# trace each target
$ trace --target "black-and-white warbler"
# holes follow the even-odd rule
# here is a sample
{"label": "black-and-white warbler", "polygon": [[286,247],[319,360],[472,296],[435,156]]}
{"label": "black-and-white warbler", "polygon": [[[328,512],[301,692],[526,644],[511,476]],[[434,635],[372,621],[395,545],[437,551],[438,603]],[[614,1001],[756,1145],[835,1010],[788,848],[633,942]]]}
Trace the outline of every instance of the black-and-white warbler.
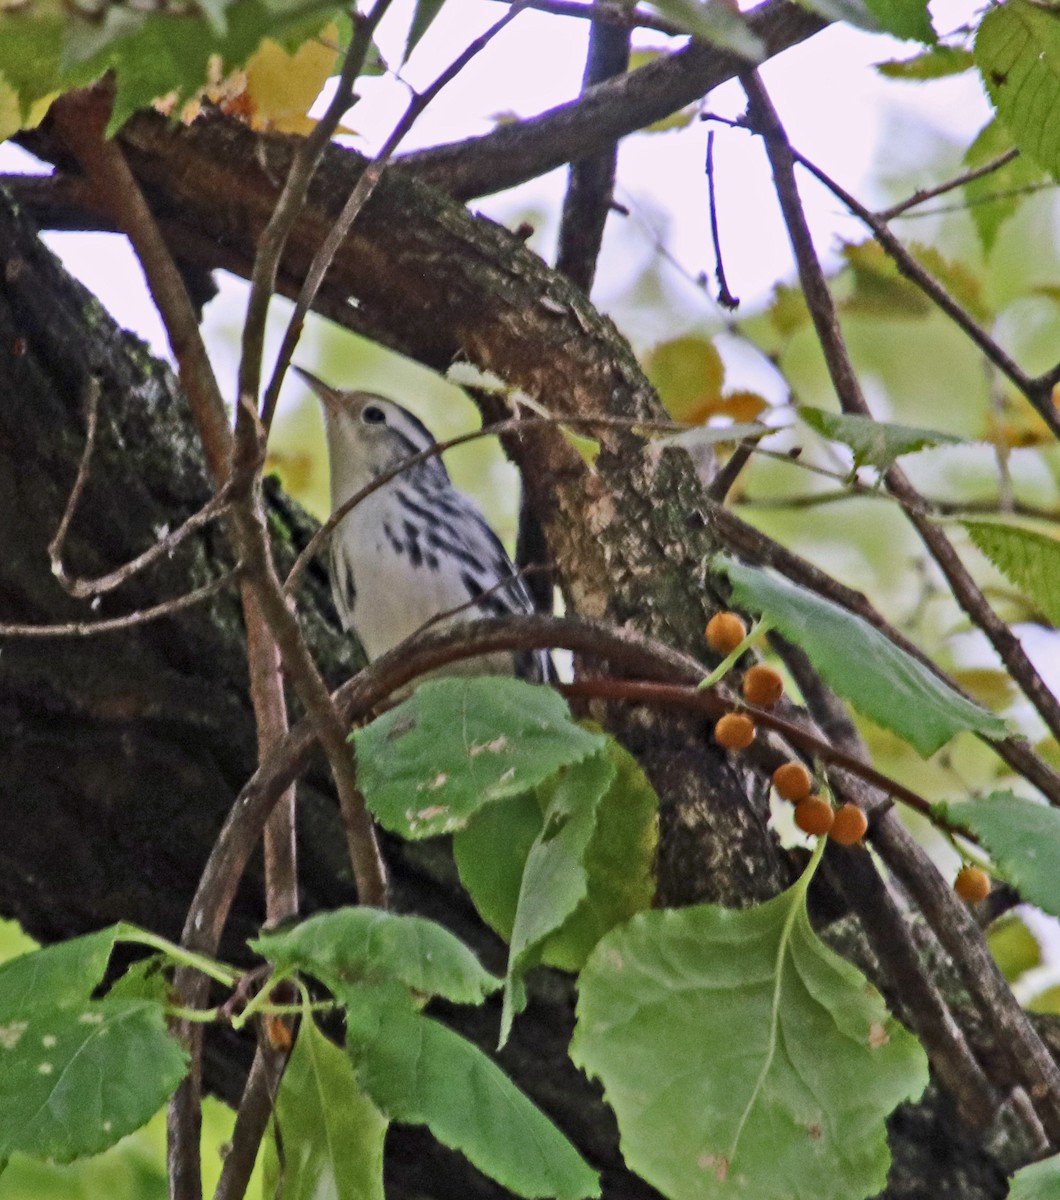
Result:
{"label": "black-and-white warbler", "polygon": [[[402,472],[356,505],[337,525],[330,542],[331,585],[336,605],[345,627],[357,635],[370,662],[430,622],[455,612],[455,619],[530,613],[534,607],[525,585],[504,548],[472,501],[454,487],[440,457],[431,457]],[[328,446],[332,511],[404,460],[433,446],[436,440],[422,423],[398,403],[369,393],[334,389],[304,369],[295,368],[322,402]],[[550,677],[550,660],[545,653],[510,654],[467,659],[462,671],[520,675],[539,682]]]}

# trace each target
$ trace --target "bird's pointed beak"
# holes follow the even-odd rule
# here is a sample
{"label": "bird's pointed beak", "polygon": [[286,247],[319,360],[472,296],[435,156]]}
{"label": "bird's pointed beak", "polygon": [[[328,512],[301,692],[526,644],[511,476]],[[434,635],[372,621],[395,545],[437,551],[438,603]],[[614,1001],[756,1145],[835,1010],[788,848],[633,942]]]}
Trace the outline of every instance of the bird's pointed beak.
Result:
{"label": "bird's pointed beak", "polygon": [[311,389],[323,403],[326,413],[341,411],[340,395],[338,391],[307,370],[292,364],[292,369]]}

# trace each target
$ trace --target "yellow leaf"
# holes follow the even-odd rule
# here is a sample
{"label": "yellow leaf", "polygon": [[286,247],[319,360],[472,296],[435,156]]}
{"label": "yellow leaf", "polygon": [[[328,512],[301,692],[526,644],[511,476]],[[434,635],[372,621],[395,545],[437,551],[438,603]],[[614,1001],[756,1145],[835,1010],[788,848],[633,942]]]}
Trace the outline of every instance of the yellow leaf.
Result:
{"label": "yellow leaf", "polygon": [[333,72],[338,56],[338,29],[331,23],[318,36],[303,43],[293,54],[289,54],[274,41],[266,38],[246,66],[247,95],[251,105],[251,123],[254,128],[296,132],[303,132],[314,125],[307,115],[327,79]]}
{"label": "yellow leaf", "polygon": [[757,392],[741,391],[726,392],[708,415],[721,415],[729,417],[736,423],[749,423],[755,421],[762,412],[769,408],[769,402]]}
{"label": "yellow leaf", "polygon": [[52,93],[39,99],[32,104],[28,115],[23,118],[18,94],[0,77],[0,143],[22,129],[31,129],[40,123],[58,93]]}
{"label": "yellow leaf", "polygon": [[720,402],[725,370],[720,354],[712,341],[701,336],[687,336],[657,345],[648,357],[645,370],[656,388],[665,407],[674,420],[693,424],[702,423],[716,410]]}
{"label": "yellow leaf", "polygon": [[1015,695],[1015,686],[1009,675],[1003,671],[991,668],[959,668],[951,671],[952,676],[960,686],[992,711],[1002,711],[1011,703]]}

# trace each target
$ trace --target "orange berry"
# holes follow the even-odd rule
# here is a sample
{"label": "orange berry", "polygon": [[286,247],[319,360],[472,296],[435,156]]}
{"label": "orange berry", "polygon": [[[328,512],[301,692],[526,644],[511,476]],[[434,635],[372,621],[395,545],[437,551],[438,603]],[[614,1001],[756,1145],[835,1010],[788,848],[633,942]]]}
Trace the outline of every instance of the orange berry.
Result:
{"label": "orange berry", "polygon": [[717,743],[727,750],[741,750],[747,748],[754,741],[755,733],[754,723],[750,717],[743,713],[730,712],[722,716],[715,725],[714,736]]}
{"label": "orange berry", "polygon": [[793,817],[799,829],[808,834],[819,836],[827,834],[833,829],[834,815],[831,804],[821,796],[811,795],[797,803]]}
{"label": "orange berry", "polygon": [[743,620],[734,612],[724,611],[716,614],[709,620],[705,630],[706,640],[711,649],[723,656],[733,651],[747,635],[747,628]]}
{"label": "orange berry", "polygon": [[772,667],[756,663],[747,670],[742,681],[742,692],[748,702],[763,707],[772,707],[783,695],[784,687],[783,678],[777,670]]}
{"label": "orange berry", "polygon": [[970,904],[978,903],[987,897],[991,890],[991,880],[987,873],[982,869],[976,866],[963,866],[954,880],[954,889],[959,897]]}
{"label": "orange berry", "polygon": [[772,786],[781,798],[796,804],[808,797],[812,789],[812,780],[809,772],[803,764],[795,761],[789,761],[778,767],[772,775]]}
{"label": "orange berry", "polygon": [[842,846],[852,845],[860,841],[868,830],[868,822],[864,813],[857,805],[850,803],[845,803],[836,811],[833,826],[830,832],[830,837]]}

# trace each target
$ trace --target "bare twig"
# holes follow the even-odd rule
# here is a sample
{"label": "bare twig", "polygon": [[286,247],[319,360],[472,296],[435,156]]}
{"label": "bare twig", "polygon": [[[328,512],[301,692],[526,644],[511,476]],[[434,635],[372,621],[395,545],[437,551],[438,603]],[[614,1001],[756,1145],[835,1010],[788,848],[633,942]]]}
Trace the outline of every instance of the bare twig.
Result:
{"label": "bare twig", "polygon": [[[664,18],[629,5],[598,0],[585,4],[577,0],[523,0],[523,7],[557,16],[590,20],[595,24],[612,26],[625,30],[640,28],[649,29],[672,36],[684,36],[687,32]],[[510,4],[513,0],[501,0]]]}
{"label": "bare twig", "polygon": [[[617,152],[617,142],[601,145],[594,153],[571,162],[562,209],[556,267],[589,295],[591,290],[607,217],[611,207]],[[582,92],[628,70],[630,47],[630,29],[593,22],[582,85]]]}
{"label": "bare twig", "polygon": [[[744,703],[740,708],[754,718],[756,725],[779,734],[794,747],[824,763],[831,763],[841,767],[920,813],[935,820],[930,803],[916,792],[840,749],[815,733],[772,711]],[[680,685],[621,679],[586,679],[558,686],[558,690],[568,697],[604,699],[660,706],[673,706],[704,713],[716,719],[733,708],[733,699],[721,692]],[[775,756],[770,765],[778,765],[782,757]]]}
{"label": "bare twig", "polygon": [[262,421],[267,430],[271,423],[285,374],[301,334],[304,323],[326,273],[354,222],[373,192],[395,150],[434,98],[491,40],[522,11],[522,0],[517,0],[505,15],[465,48],[422,93],[414,93],[405,110],[377,155],[366,166],[346,201],[342,210],[313,256],[283,337],[274,369],[262,403]]}
{"label": "bare twig", "polygon": [[882,812],[872,827],[872,842],[892,872],[916,902],[955,963],[970,994],[974,997],[984,1018],[995,1034],[997,1051],[1006,1056],[1009,1081],[1023,1085],[1032,1101],[1034,1109],[1053,1146],[1060,1140],[1060,1069],[1006,983],[970,912],[940,875],[928,856],[892,812]]}
{"label": "bare twig", "polygon": [[[458,199],[467,200],[508,188],[588,154],[686,106],[746,68],[745,60],[695,40],[691,44],[660,60],[596,86],[575,100],[482,136],[401,156],[396,162]],[[770,57],[818,32],[829,23],[816,15],[780,0],[767,0],[745,14],[750,30],[762,40]]]}
{"label": "bare twig", "polygon": [[[795,155],[768,96],[756,72],[743,78],[751,121],[764,140],[773,171],[777,193],[796,258],[800,280],[834,386],[844,411],[871,416],[839,328],[838,316],[806,222],[794,175]],[[925,513],[925,503],[897,466],[889,468],[884,477],[888,489],[906,503],[904,511],[945,578],[956,600],[975,625],[984,632],[1011,675],[1055,737],[1060,737],[1060,706],[1026,654],[1011,628],[997,617],[944,533]],[[892,242],[894,237],[869,213],[866,218],[884,231]],[[1052,412],[1052,426],[1060,432],[1060,415]],[[857,204],[859,218],[865,209]]]}
{"label": "bare twig", "polygon": [[[974,922],[938,872],[890,811],[874,814],[873,842],[918,903],[940,940],[953,957],[969,989],[979,1002],[985,1019],[994,1027],[1000,1048],[1009,1056],[1012,1080],[1025,1086],[1045,1129],[1054,1141],[1060,1138],[1060,1071],[1001,977]],[[798,264],[800,279],[843,410],[869,414],[839,330],[837,317],[805,219],[794,178],[794,158],[781,123],[756,72],[743,77],[752,124],[763,136],[774,174],[776,188]],[[912,520],[965,610],[977,598],[969,614],[994,642],[993,623],[998,623],[944,537],[930,522],[911,513]],[[895,467],[886,474],[887,485],[912,500],[916,493]],[[1019,669],[1011,653],[1001,655],[1015,676]],[[985,608],[991,620],[984,621],[980,608]]]}
{"label": "bare twig", "polygon": [[918,189],[910,196],[886,209],[878,211],[875,215],[882,222],[887,222],[928,201],[963,186],[968,183],[996,172],[1020,155],[1018,148],[1012,148],[989,162],[976,168],[970,169],[932,188]]}
{"label": "bare twig", "polygon": [[919,263],[881,219],[849,193],[815,164],[793,149],[789,144],[786,151],[791,160],[803,166],[843,203],[871,232],[902,273],[922,290],[969,338],[995,367],[1023,394],[1054,435],[1060,437],[1060,416],[1052,402],[1051,389],[1046,389],[1042,378],[1037,379],[1027,374],[1019,365],[930,272]]}
{"label": "bare twig", "polygon": [[94,449],[97,429],[101,386],[98,376],[92,375],[86,381],[85,396],[86,437],[76,477],[55,534],[47,548],[53,573],[63,586],[67,587],[67,578],[62,562],[62,551],[67,533],[87,481]]}
{"label": "bare twig", "polygon": [[523,432],[531,428],[561,426],[605,427],[642,430],[646,432],[674,433],[686,430],[690,426],[673,422],[650,422],[632,418],[601,416],[565,416],[559,417],[519,417],[497,422],[434,444],[426,449],[408,457],[374,479],[335,510],[314,534],[294,563],[284,584],[284,593],[290,595],[296,589],[307,565],[322,549],[338,524],[362,501],[394,479],[420,463],[440,455],[451,449],[482,438]]}
{"label": "bare twig", "polygon": [[734,310],[739,307],[739,298],[733,295],[728,286],[724,268],[717,214],[714,165],[714,131],[710,130],[708,136],[705,165],[705,173],[708,185],[709,218],[711,235],[715,258],[715,275],[719,287],[718,302],[724,308]]}
{"label": "bare twig", "polygon": [[264,1045],[259,1041],[238,1108],[229,1148],[226,1154],[213,1200],[242,1200],[256,1160],[259,1148],[274,1110],[276,1095],[287,1055]]}
{"label": "bare twig", "polygon": [[233,571],[195,590],[165,602],[118,617],[80,622],[59,623],[43,625],[8,623],[0,624],[0,637],[49,639],[54,638],[82,638],[123,630],[171,615],[190,607],[216,594],[237,578],[239,572]]}

